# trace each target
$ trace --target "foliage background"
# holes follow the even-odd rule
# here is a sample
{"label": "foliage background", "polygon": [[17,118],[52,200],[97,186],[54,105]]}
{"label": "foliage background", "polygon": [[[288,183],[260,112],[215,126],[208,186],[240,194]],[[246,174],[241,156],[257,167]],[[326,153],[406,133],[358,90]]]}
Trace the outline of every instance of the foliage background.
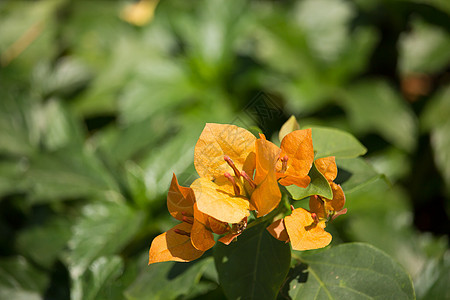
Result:
{"label": "foliage background", "polygon": [[363,187],[346,191],[348,212],[331,226],[333,245],[353,241],[367,242],[381,249],[399,261],[412,277],[418,299],[450,298],[446,285],[450,280],[450,258],[448,248],[450,196],[450,4],[444,0],[347,1],[343,0],[263,1],[170,1],[152,2],[140,12],[148,12],[148,24],[130,24],[129,1],[0,1],[0,299],[154,299],[223,297],[209,252],[199,263],[174,268],[169,263],[150,269],[146,265],[148,248],[153,237],[175,224],[165,208],[165,198],[173,171],[185,186],[194,180],[193,148],[205,122],[230,123],[249,128],[257,126],[275,140],[280,127],[293,113],[303,126],[316,125],[332,126],[351,132],[369,149],[365,158],[373,168],[365,174]]}

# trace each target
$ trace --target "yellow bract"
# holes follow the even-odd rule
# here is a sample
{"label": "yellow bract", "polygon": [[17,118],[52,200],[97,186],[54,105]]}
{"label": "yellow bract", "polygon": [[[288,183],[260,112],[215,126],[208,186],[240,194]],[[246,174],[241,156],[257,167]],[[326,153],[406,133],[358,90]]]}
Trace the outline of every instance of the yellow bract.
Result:
{"label": "yellow bract", "polygon": [[231,158],[238,169],[246,171],[254,165],[254,150],[256,137],[248,131],[234,125],[207,123],[205,126],[195,147],[194,156],[194,165],[199,176],[211,180],[215,179],[230,171],[230,167],[224,159],[225,154]]}
{"label": "yellow bract", "polygon": [[298,208],[293,210],[292,214],[284,218],[285,225],[293,250],[311,250],[325,247],[331,242],[332,238],[331,234],[330,234],[324,230],[325,226],[326,226],[324,221],[316,222],[312,217],[310,212],[302,208]]}
{"label": "yellow bract", "polygon": [[249,203],[244,196],[235,196],[232,184],[223,176],[219,176],[214,182],[206,178],[199,178],[194,181],[191,186],[196,196],[196,200],[198,208],[200,211],[221,221],[229,223],[237,223],[249,215]]}
{"label": "yellow bract", "polygon": [[[255,210],[257,218],[267,215],[279,205],[281,198],[281,192],[278,185],[295,185],[305,188],[311,183],[308,174],[314,161],[314,155],[311,129],[299,130],[294,117],[279,131],[282,138],[280,148],[266,139],[261,133],[259,139],[245,129],[232,125],[208,123],[203,130],[195,147],[194,165],[200,177],[196,179],[189,188],[180,186],[174,173],[167,198],[168,210],[173,217],[183,222],[156,237],[153,241],[149,253],[149,264],[164,261],[190,261],[199,257],[215,244],[213,233],[224,235],[218,240],[227,245],[245,230],[250,210]],[[333,182],[337,175],[337,168],[334,157],[327,157],[316,160],[316,166],[330,184],[333,194],[333,199],[325,199],[315,195],[310,198],[310,212],[302,208],[293,209],[292,214],[274,222],[267,229],[276,238],[282,241],[291,242],[293,250],[307,250],[325,247],[331,242],[332,236],[324,230],[329,216],[335,216],[344,213],[345,196],[341,187]]]}

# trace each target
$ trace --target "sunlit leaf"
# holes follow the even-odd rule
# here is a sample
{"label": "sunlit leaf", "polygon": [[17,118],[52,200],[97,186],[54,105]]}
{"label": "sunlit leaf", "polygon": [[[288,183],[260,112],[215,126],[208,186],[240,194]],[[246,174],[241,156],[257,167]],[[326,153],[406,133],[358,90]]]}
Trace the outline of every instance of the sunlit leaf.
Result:
{"label": "sunlit leaf", "polygon": [[313,127],[312,130],[313,145],[315,154],[315,159],[331,156],[335,156],[337,158],[350,158],[359,156],[365,154],[367,150],[354,136],[347,132],[332,128],[318,127]]}

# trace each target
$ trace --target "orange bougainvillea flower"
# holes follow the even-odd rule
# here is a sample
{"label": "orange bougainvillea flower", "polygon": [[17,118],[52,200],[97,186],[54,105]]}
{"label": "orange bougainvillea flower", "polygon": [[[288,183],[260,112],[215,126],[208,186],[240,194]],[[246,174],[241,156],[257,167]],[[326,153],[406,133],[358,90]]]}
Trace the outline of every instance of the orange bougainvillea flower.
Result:
{"label": "orange bougainvillea flower", "polygon": [[215,243],[213,233],[220,234],[236,234],[228,224],[217,220],[199,211],[196,205],[194,191],[190,188],[180,186],[174,173],[169,190],[167,201],[168,210],[173,217],[182,222],[166,232],[159,235],[153,240],[149,252],[149,264],[166,261],[174,261],[185,262],[194,260],[198,258],[207,250],[214,246]]}
{"label": "orange bougainvillea flower", "polygon": [[302,208],[298,208],[293,210],[291,215],[287,216],[283,219],[277,220],[267,228],[271,235],[282,241],[290,242],[294,250],[311,250],[325,247],[332,241],[332,235],[325,231],[326,223],[326,219],[320,219],[317,215]]}
{"label": "orange bougainvillea flower", "polygon": [[281,142],[280,149],[281,147],[280,159],[277,165],[277,176],[280,184],[286,186],[294,184],[300,187],[305,188],[309,185],[310,181],[308,174],[312,166],[314,159],[314,155],[312,139],[312,133],[311,129],[305,129],[303,130],[295,130],[284,136]]}
{"label": "orange bougainvillea flower", "polygon": [[328,157],[317,159],[315,162],[316,167],[321,174],[326,178],[329,183],[332,190],[333,195],[332,199],[328,199],[320,196],[311,196],[309,204],[311,212],[316,213],[319,217],[323,218],[327,218],[332,217],[333,219],[339,215],[347,213],[347,209],[343,209],[345,202],[345,195],[340,185],[333,182],[333,181],[337,176],[337,168],[334,155],[330,157]]}
{"label": "orange bougainvillea flower", "polygon": [[249,210],[256,210],[259,217],[268,213],[277,206],[282,197],[278,187],[275,168],[280,152],[272,149],[266,140],[258,139],[245,129],[232,125],[207,123],[195,147],[194,165],[200,177],[191,186],[195,194],[198,208],[202,212],[221,221],[234,224],[238,224],[249,215]]}

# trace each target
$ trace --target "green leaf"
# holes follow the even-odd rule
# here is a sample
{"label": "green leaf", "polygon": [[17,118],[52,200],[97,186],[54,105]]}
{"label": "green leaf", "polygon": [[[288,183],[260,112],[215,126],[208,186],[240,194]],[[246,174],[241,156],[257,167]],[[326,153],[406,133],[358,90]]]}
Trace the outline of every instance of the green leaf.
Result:
{"label": "green leaf", "polygon": [[81,277],[76,279],[71,291],[71,300],[84,300],[107,299],[111,299],[109,293],[113,286],[115,281],[122,272],[124,264],[120,256],[115,256],[107,257],[103,256],[95,260],[87,271]]}
{"label": "green leaf", "polygon": [[26,190],[26,185],[23,180],[24,175],[26,167],[24,161],[16,160],[0,160],[0,198],[5,195],[16,192]]}
{"label": "green leaf", "polygon": [[313,145],[315,153],[315,159],[331,156],[335,156],[337,158],[351,158],[359,156],[365,154],[367,150],[354,136],[347,132],[332,128],[320,127],[312,127],[312,133]]}
{"label": "green leaf", "polygon": [[432,274],[426,273],[428,278],[424,278],[430,280],[431,278],[435,280],[433,284],[429,288],[426,293],[426,294],[421,297],[417,297],[424,300],[429,299],[450,299],[450,290],[448,287],[448,282],[450,282],[450,256],[446,255],[448,256],[444,256],[444,259],[437,264],[433,264],[435,268],[429,270],[433,272]]}
{"label": "green leaf", "polygon": [[237,240],[229,245],[218,243],[214,249],[214,255],[216,266],[219,276],[219,281],[226,296],[230,299],[275,299],[281,286],[288,272],[290,263],[290,246],[273,238],[266,229],[268,223],[263,223],[246,230]]}
{"label": "green leaf", "polygon": [[352,85],[343,93],[345,101],[343,103],[344,107],[347,112],[352,126],[356,133],[362,134],[369,133],[377,133],[395,146],[407,151],[411,151],[416,147],[417,127],[417,120],[410,106],[408,106],[399,93],[390,86],[387,82],[379,80],[368,80]]}
{"label": "green leaf", "polygon": [[18,252],[35,262],[44,267],[50,268],[61,253],[71,236],[70,226],[71,224],[67,217],[58,217],[48,218],[47,216],[45,223],[39,226],[25,227],[18,235],[16,241],[16,247]]}
{"label": "green leaf", "polygon": [[417,74],[441,72],[450,61],[450,54],[448,50],[450,46],[450,34],[443,28],[429,24],[417,18],[412,18],[410,25],[411,29],[404,33],[399,40],[399,68],[402,74]]}
{"label": "green leaf", "polygon": [[127,299],[132,300],[155,300],[160,299],[164,300],[177,299],[183,295],[189,295],[191,291],[195,292],[195,287],[200,281],[201,277],[207,268],[214,263],[212,257],[202,259],[187,263],[173,262],[166,262],[153,264],[145,268],[138,277],[136,281],[126,290],[125,295]]}
{"label": "green leaf", "polygon": [[40,299],[48,283],[48,278],[46,274],[40,271],[27,262],[23,257],[17,256],[13,257],[0,259],[0,299]]}
{"label": "green leaf", "polygon": [[27,182],[30,186],[30,203],[41,203],[64,200],[101,194],[103,195],[108,194],[109,197],[118,195],[118,187],[115,181],[95,155],[90,151],[73,148],[67,148],[49,153],[40,153],[31,157],[29,169],[26,174],[26,178]]}
{"label": "green leaf", "polygon": [[432,129],[432,128],[436,128],[446,123],[450,114],[450,101],[447,100],[450,99],[450,85],[447,85],[435,93],[437,94],[427,101],[426,105],[424,108],[420,117],[421,125],[422,129],[428,131]]}
{"label": "green leaf", "polygon": [[279,141],[281,142],[286,135],[296,130],[299,130],[300,128],[300,127],[294,115],[292,115],[282,126],[279,132]]}
{"label": "green leaf", "polygon": [[375,169],[362,158],[352,158],[350,159],[338,159],[336,162],[339,169],[338,180],[340,176],[344,177],[348,177],[342,185],[344,192],[349,193],[354,191],[381,178],[386,178],[381,174],[380,174],[374,170]]}
{"label": "green leaf", "polygon": [[299,200],[309,196],[315,195],[319,195],[331,200],[333,196],[332,191],[330,185],[325,177],[319,172],[314,163],[308,175],[311,179],[310,184],[306,188],[302,188],[295,185],[286,186],[286,188],[289,192],[294,200]]}
{"label": "green leaf", "polygon": [[289,294],[293,300],[300,299],[415,299],[415,294],[411,280],[409,276],[400,265],[385,253],[370,245],[361,243],[349,243],[318,252],[305,252],[300,256],[300,260],[309,266],[306,282],[300,282],[295,278],[291,281]]}
{"label": "green leaf", "polygon": [[[294,16],[301,29],[305,32],[309,47],[315,58],[327,62],[333,62],[339,59],[340,54],[344,51],[346,46],[351,40],[350,28],[349,24],[354,17],[356,11],[351,3],[341,0],[337,1],[331,0],[307,0],[298,3],[295,9]],[[323,20],[327,20],[325,23]]]}
{"label": "green leaf", "polygon": [[98,202],[84,206],[81,220],[73,227],[73,235],[69,242],[69,251],[66,257],[72,278],[75,279],[82,275],[95,259],[102,256],[114,254],[121,250],[129,241],[133,239],[142,222],[142,215],[123,203],[105,202]]}
{"label": "green leaf", "polygon": [[450,121],[448,121],[440,127],[434,129],[431,133],[431,142],[433,149],[435,162],[438,169],[441,173],[446,183],[447,192],[450,194],[450,133]]}

